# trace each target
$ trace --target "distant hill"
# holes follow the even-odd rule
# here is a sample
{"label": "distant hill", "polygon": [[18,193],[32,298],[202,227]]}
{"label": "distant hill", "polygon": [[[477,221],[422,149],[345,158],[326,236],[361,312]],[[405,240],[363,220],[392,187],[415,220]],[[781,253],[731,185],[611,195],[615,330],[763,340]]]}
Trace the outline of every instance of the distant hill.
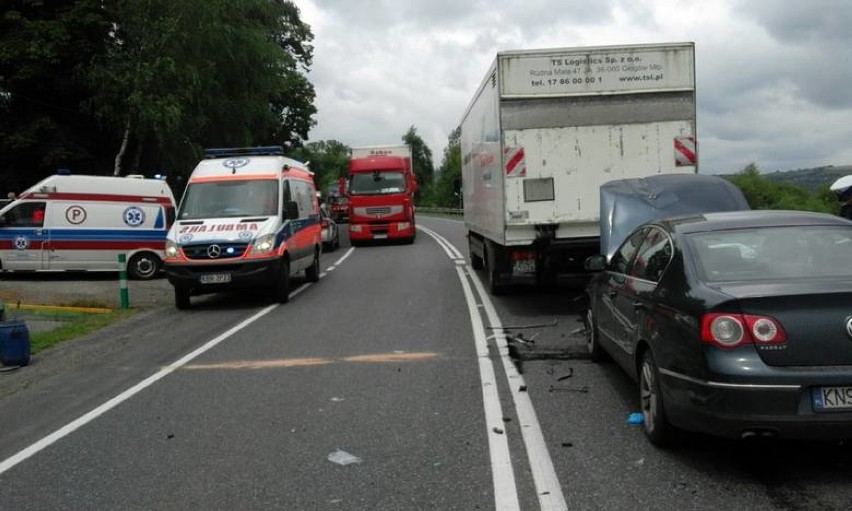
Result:
{"label": "distant hill", "polygon": [[778,171],[770,173],[761,173],[761,176],[773,181],[780,182],[788,182],[807,189],[811,191],[815,191],[822,185],[831,185],[834,181],[843,176],[852,174],[852,165],[837,166],[829,165],[831,166],[785,171]]}

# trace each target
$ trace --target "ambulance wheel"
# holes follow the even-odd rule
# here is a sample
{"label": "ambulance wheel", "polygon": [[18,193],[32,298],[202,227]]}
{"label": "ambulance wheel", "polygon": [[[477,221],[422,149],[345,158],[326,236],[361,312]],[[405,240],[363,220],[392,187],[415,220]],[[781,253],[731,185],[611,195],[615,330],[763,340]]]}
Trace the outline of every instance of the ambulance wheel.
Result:
{"label": "ambulance wheel", "polygon": [[149,280],[155,277],[158,273],[160,269],[161,263],[160,259],[154,254],[149,252],[142,252],[136,254],[130,258],[127,267],[128,276],[132,279],[139,280]]}
{"label": "ambulance wheel", "polygon": [[289,301],[290,287],[290,266],[288,261],[282,260],[277,283],[274,290],[275,298],[278,303],[286,303]]}
{"label": "ambulance wheel", "polygon": [[320,251],[317,247],[314,252],[314,257],[312,265],[305,270],[305,274],[307,282],[318,282],[320,277],[319,278],[320,270]]}
{"label": "ambulance wheel", "polygon": [[180,310],[185,310],[190,308],[190,290],[186,288],[176,287],[174,288],[175,304],[176,308]]}

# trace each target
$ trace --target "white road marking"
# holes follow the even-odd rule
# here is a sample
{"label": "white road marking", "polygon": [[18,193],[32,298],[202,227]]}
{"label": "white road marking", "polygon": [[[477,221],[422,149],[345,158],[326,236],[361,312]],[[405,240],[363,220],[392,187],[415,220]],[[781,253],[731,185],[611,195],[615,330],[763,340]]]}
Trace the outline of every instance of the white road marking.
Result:
{"label": "white road marking", "polygon": [[[520,390],[526,384],[510,359],[504,331],[500,328],[502,324],[488,295],[476,273],[465,264],[463,268],[457,265],[456,269],[460,276],[471,315],[478,352],[479,348],[478,330],[484,330],[478,307],[484,307],[490,325],[495,328],[494,340],[498,348],[512,398],[520,424],[520,428],[541,510],[558,511],[567,510],[567,505],[536,414],[528,393]],[[461,254],[450,242],[433,231],[417,226],[422,230],[434,238],[450,257],[450,259],[457,260],[449,253]],[[476,304],[463,271],[468,275],[476,290],[483,304]],[[496,472],[504,461],[491,459],[495,477],[495,493],[497,490]],[[489,427],[489,442],[492,434],[487,400],[486,402],[486,420]],[[480,354],[480,370],[483,381],[483,397],[485,398],[485,381],[482,375],[483,358]],[[493,376],[493,369],[489,358],[487,364]],[[499,399],[495,385],[493,389],[499,406]],[[517,491],[513,483],[513,490]]]}
{"label": "white road marking", "polygon": [[[32,444],[8,458],[0,462],[0,475],[61,439],[126,401],[140,392],[214,347],[275,309],[281,305],[276,303],[268,306],[186,355],[92,410]],[[292,299],[312,285],[307,282],[289,293]]]}
{"label": "white road marking", "polygon": [[504,432],[503,413],[493,366],[489,356],[488,344],[483,325],[470,284],[462,267],[456,266],[456,270],[464,292],[473,329],[474,338],[478,359],[484,406],[495,498],[495,510],[520,510],[517,489],[506,434],[495,433],[494,427]]}
{"label": "white road marking", "polygon": [[432,230],[422,226],[418,225],[417,228],[433,237],[445,251],[450,259],[457,260],[465,260],[464,256],[459,251],[459,250],[441,235]]}

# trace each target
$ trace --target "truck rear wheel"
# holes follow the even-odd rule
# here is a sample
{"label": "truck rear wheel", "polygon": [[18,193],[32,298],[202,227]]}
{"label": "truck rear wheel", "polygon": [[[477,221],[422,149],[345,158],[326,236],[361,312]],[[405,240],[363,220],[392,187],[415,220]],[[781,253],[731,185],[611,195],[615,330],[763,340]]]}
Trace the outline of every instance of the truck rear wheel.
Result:
{"label": "truck rear wheel", "polygon": [[493,246],[490,244],[486,244],[485,253],[485,266],[487,281],[487,287],[490,294],[495,295],[499,295],[503,293],[504,289],[504,285],[501,278],[498,266],[498,259]]}
{"label": "truck rear wheel", "polygon": [[472,269],[477,270],[481,270],[485,267],[483,258],[475,253],[472,241],[471,242],[470,237],[468,237],[469,249],[469,255]]}

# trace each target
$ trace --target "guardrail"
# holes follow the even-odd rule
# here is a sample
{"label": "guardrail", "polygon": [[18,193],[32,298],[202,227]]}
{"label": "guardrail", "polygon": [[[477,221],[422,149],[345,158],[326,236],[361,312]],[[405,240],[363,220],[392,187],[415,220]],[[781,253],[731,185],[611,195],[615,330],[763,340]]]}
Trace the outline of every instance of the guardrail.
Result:
{"label": "guardrail", "polygon": [[448,208],[428,207],[423,207],[419,206],[415,208],[417,213],[434,214],[440,215],[455,216],[463,216],[463,209]]}

